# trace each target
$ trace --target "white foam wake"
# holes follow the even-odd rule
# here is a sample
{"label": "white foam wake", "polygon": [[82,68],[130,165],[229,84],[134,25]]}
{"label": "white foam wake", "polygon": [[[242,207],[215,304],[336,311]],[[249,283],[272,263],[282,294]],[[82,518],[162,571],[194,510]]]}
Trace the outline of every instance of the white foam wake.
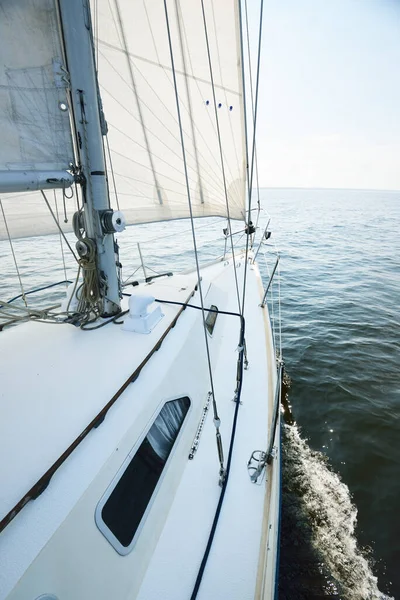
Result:
{"label": "white foam wake", "polygon": [[349,490],[336,473],[331,470],[324,455],[311,449],[302,437],[296,425],[285,425],[283,454],[285,486],[289,481],[289,487],[301,496],[302,510],[311,527],[311,542],[321,559],[320,572],[327,575],[326,595],[339,597],[345,600],[394,600],[378,590],[378,582],[372,571],[370,562],[358,546],[355,531],[357,520],[357,507],[352,503]]}

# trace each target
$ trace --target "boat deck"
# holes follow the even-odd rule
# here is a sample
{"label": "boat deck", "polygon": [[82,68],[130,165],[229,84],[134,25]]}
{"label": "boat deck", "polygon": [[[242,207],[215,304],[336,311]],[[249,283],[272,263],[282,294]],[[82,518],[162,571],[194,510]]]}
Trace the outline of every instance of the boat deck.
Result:
{"label": "boat deck", "polygon": [[[181,308],[177,306],[162,304],[164,316],[157,327],[148,335],[124,331],[121,326],[111,324],[94,331],[82,331],[79,327],[32,322],[5,330],[0,337],[0,414],[8,416],[0,421],[0,455],[9,457],[7,462],[2,462],[0,498],[0,521],[66,450],[114,396],[151,352],[171,325]],[[155,280],[149,285],[140,286],[143,293],[180,302],[187,302],[194,290],[197,279],[193,276],[175,276]],[[118,358],[118,368],[113,368],[110,353]],[[122,309],[127,309],[128,298],[124,298]]]}
{"label": "boat deck", "polygon": [[[218,473],[219,469],[212,413],[207,417],[194,460],[187,460],[209,390],[209,381],[200,311],[186,309],[132,384],[125,389],[99,427],[91,431],[56,472],[49,485],[37,500],[29,502],[4,530],[0,546],[0,597],[16,600],[51,592],[61,599],[110,598],[186,600],[191,595],[219,499]],[[109,325],[94,332],[84,332],[71,326],[30,323],[9,330],[0,340],[4,357],[8,359],[8,368],[2,363],[2,375],[10,382],[2,388],[1,410],[8,409],[15,428],[22,410],[26,414],[16,440],[0,436],[1,450],[11,457],[3,477],[8,479],[2,499],[3,513],[29,489],[29,485],[65,450],[139,366],[176,318],[181,307],[162,304],[165,316],[149,336],[123,331],[121,325]],[[246,333],[249,367],[245,372],[230,475],[219,522],[198,598],[252,599],[262,586],[264,552],[275,565],[276,542],[267,551],[267,534],[277,534],[276,509],[271,510],[266,480],[257,485],[251,484],[246,464],[253,450],[266,448],[276,376],[274,353],[267,312],[259,307],[262,287],[257,267],[249,266],[247,292]],[[134,548],[127,556],[120,556],[95,525],[95,509],[111,481],[164,402],[183,395],[191,398],[191,406],[181,439]],[[236,367],[240,320],[236,317],[218,315],[214,334],[209,339],[214,378],[226,462],[236,404],[233,399],[236,382]],[[231,263],[217,262],[201,271],[206,306],[217,305],[220,310],[238,311]],[[160,279],[132,291],[161,298],[185,303],[197,284],[194,273]],[[243,278],[244,261],[237,259],[237,276]],[[191,304],[200,305],[199,293],[195,291]],[[30,357],[28,374],[20,369]],[[10,428],[2,421],[4,433]],[[17,399],[12,407],[11,393]],[[45,371],[48,362],[51,376]],[[87,361],[82,369],[82,357]]]}

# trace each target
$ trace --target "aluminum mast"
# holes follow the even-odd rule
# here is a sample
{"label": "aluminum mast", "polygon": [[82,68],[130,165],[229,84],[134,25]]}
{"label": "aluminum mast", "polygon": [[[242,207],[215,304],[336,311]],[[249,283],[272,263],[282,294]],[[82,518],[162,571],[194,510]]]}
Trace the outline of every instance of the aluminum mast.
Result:
{"label": "aluminum mast", "polygon": [[90,9],[88,0],[59,0],[60,11],[66,56],[70,80],[70,85],[77,145],[80,159],[80,164],[85,180],[85,190],[84,219],[87,236],[96,242],[97,254],[97,271],[100,282],[105,282],[100,287],[103,300],[102,316],[117,314],[120,310],[120,296],[116,265],[113,234],[105,230],[102,220],[105,211],[110,211],[110,205],[102,136],[106,134],[107,128],[102,111],[94,59]]}

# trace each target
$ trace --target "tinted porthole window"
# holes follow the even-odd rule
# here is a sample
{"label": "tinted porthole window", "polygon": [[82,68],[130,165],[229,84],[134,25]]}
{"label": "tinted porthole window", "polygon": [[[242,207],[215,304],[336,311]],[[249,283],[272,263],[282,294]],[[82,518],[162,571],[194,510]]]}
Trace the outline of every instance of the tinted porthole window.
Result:
{"label": "tinted porthole window", "polygon": [[155,421],[106,501],[101,512],[101,518],[104,523],[123,547],[127,548],[131,543],[133,539],[157,485],[190,406],[190,401],[188,396],[165,403]]}
{"label": "tinted porthole window", "polygon": [[206,318],[205,321],[206,327],[208,332],[212,335],[215,325],[218,314],[219,313],[214,311],[218,311],[218,309],[215,305],[211,305]]}

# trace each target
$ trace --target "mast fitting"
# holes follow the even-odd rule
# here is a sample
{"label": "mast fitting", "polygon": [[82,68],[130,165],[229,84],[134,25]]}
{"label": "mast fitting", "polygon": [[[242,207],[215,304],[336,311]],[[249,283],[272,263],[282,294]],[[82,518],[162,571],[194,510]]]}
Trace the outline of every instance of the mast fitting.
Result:
{"label": "mast fitting", "polygon": [[104,234],[120,233],[125,229],[126,225],[126,220],[124,214],[120,211],[115,211],[111,209],[106,209],[108,210],[99,211],[102,228]]}

